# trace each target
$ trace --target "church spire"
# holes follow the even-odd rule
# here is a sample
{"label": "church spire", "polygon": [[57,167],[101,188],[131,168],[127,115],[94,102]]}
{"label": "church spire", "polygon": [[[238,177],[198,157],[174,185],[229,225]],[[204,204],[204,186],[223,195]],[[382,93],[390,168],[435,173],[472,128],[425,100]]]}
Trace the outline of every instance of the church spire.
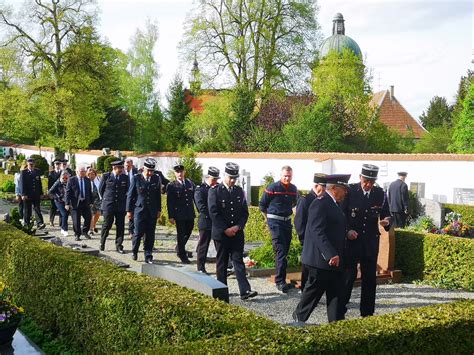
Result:
{"label": "church spire", "polygon": [[199,68],[197,58],[195,53],[194,63],[193,61],[193,67],[191,71],[190,89],[192,94],[194,95],[198,95],[198,94],[201,89],[201,76]]}

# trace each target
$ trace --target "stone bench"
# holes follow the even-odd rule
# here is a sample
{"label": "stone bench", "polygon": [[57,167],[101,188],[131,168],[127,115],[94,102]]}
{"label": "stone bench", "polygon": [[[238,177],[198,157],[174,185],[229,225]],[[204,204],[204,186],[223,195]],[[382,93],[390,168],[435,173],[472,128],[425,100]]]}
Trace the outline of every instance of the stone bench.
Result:
{"label": "stone bench", "polygon": [[208,275],[199,272],[189,267],[183,267],[155,264],[142,264],[142,273],[169,281],[190,289],[192,289],[208,296],[222,300],[228,303],[229,301],[229,294],[228,287],[219,281]]}

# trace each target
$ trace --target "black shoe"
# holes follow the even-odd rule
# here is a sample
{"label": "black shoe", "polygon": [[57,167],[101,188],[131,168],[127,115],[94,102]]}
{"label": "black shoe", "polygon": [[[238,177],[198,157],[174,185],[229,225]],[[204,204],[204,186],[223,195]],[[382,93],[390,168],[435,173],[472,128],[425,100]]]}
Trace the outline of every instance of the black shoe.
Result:
{"label": "black shoe", "polygon": [[133,253],[132,256],[132,258],[135,262],[137,259],[137,254]]}
{"label": "black shoe", "polygon": [[293,323],[288,324],[289,326],[298,327],[303,327],[307,324],[303,321],[301,321],[299,320],[295,310],[292,314],[292,317],[294,321]]}
{"label": "black shoe", "polygon": [[149,257],[145,259],[145,262],[149,264],[153,264],[153,259]]}
{"label": "black shoe", "polygon": [[80,241],[80,239],[81,241],[80,236],[75,236],[75,241]]}
{"label": "black shoe", "polygon": [[126,253],[123,248],[123,246],[120,246],[116,248],[116,251],[121,254],[126,254]]}
{"label": "black shoe", "polygon": [[227,268],[227,276],[229,276],[233,274],[234,274],[234,268]]}
{"label": "black shoe", "polygon": [[186,256],[185,258],[181,258],[181,263],[186,264],[190,264],[191,262]]}
{"label": "black shoe", "polygon": [[244,294],[240,296],[241,300],[246,300],[250,298],[252,298],[258,295],[257,291],[256,291],[249,290],[244,293]]}
{"label": "black shoe", "polygon": [[37,230],[40,230],[45,228],[47,226],[43,223],[41,223],[37,226]]}
{"label": "black shoe", "polygon": [[93,231],[94,233],[98,233],[98,229],[96,228],[94,228]]}
{"label": "black shoe", "polygon": [[204,268],[199,268],[197,271],[204,274],[209,275],[206,269]]}
{"label": "black shoe", "polygon": [[276,288],[283,293],[288,293],[289,289],[293,288],[291,284],[282,283],[280,284],[276,284]]}
{"label": "black shoe", "polygon": [[189,258],[193,258],[193,252],[187,251],[186,252],[186,256]]}
{"label": "black shoe", "polygon": [[105,249],[105,245],[101,245],[99,249],[100,251],[104,251]]}
{"label": "black shoe", "polygon": [[89,240],[93,239],[92,238],[90,234],[88,233],[84,235],[85,238]]}

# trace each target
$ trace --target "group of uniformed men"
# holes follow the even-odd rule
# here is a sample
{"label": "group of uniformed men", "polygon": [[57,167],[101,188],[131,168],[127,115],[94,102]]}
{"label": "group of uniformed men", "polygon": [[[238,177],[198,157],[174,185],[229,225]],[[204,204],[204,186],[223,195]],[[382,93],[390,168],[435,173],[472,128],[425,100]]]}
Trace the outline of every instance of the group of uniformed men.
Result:
{"label": "group of uniformed men", "polygon": [[[291,183],[293,172],[290,166],[283,166],[280,180],[267,186],[258,205],[265,218],[271,233],[276,265],[275,283],[278,290],[286,294],[292,286],[286,281],[287,259],[292,236],[291,216],[296,205],[295,228],[302,245],[302,297],[292,317],[299,325],[307,320],[322,296],[326,292],[328,322],[344,319],[359,265],[361,274],[361,292],[360,313],[362,317],[373,315],[375,307],[376,271],[380,232],[379,225],[388,230],[392,222],[389,204],[394,206],[394,221],[398,227],[404,227],[408,205],[408,193],[404,179],[407,173],[399,172],[400,179],[390,185],[389,192],[390,202],[382,188],[375,185],[379,168],[373,165],[363,164],[358,183],[348,184],[350,175],[334,175],[314,174],[314,187],[306,197],[299,197],[297,187]],[[167,183],[166,192],[169,221],[176,226],[177,236],[176,252],[182,263],[189,264],[192,253],[184,249],[194,226],[194,203],[199,211],[198,227],[197,270],[207,274],[205,266],[210,240],[214,241],[217,253],[216,268],[217,279],[227,285],[227,266],[231,259],[238,283],[241,299],[247,299],[256,296],[247,279],[243,260],[244,230],[249,214],[245,195],[241,187],[236,184],[240,167],[234,163],[226,163],[223,181],[218,184],[220,170],[210,166],[203,183],[196,187],[193,182],[185,177],[185,167],[179,163],[174,166],[176,179],[171,183],[155,172],[156,163],[154,159],[146,158],[140,172],[128,161],[125,175],[123,161],[112,162],[112,172],[104,174],[99,186],[99,192],[102,199],[101,208],[104,219],[101,235],[101,250],[105,250],[105,242],[115,220],[117,230],[115,244],[117,252],[125,253],[122,245],[125,231],[125,216],[128,216],[132,237],[132,259],[137,260],[141,239],[144,239],[145,262],[152,263],[156,224],[161,212],[162,181]],[[91,183],[85,175],[85,166],[76,169],[77,175],[68,179],[65,194],[66,209],[71,210],[76,240],[83,234],[87,236],[90,222]],[[21,174],[20,183],[25,210],[25,220],[29,221],[32,205],[36,213],[39,227],[45,228],[38,205],[41,192],[40,176],[32,159],[27,159],[28,167]],[[59,168],[50,174],[51,179],[61,172]],[[81,216],[85,222],[81,228]]]}

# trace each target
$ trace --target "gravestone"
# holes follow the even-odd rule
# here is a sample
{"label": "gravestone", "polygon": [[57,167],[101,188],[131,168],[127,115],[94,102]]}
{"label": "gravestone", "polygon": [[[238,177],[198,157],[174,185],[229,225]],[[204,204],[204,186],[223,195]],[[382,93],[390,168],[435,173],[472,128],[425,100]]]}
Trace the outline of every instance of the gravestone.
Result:
{"label": "gravestone", "polygon": [[454,192],[453,201],[455,204],[474,205],[474,189],[468,188],[454,188]]}
{"label": "gravestone", "polygon": [[424,208],[425,214],[433,219],[433,221],[436,227],[441,228],[444,224],[444,209],[441,203],[432,200],[421,198],[419,200],[421,204]]}
{"label": "gravestone", "polygon": [[250,173],[245,170],[242,170],[241,181],[241,186],[245,194],[248,206],[251,202],[251,186]]}

